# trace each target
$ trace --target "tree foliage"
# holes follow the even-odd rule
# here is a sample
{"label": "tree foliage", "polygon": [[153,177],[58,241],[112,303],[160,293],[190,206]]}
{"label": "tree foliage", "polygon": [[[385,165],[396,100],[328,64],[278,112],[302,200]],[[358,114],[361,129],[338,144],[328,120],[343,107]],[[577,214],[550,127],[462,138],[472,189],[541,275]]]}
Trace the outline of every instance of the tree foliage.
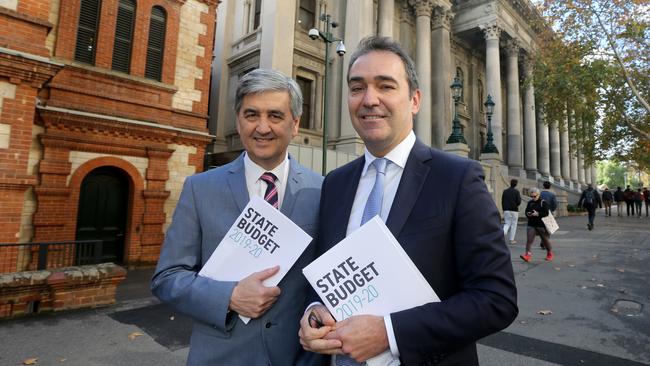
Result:
{"label": "tree foliage", "polygon": [[620,161],[633,161],[644,170],[650,170],[650,107],[647,102],[650,90],[650,0],[546,0],[540,8],[543,24],[539,24],[539,49],[534,76],[535,90],[544,106],[547,122],[559,121],[561,126],[566,126],[577,139],[578,147],[584,154],[588,163],[609,156]]}

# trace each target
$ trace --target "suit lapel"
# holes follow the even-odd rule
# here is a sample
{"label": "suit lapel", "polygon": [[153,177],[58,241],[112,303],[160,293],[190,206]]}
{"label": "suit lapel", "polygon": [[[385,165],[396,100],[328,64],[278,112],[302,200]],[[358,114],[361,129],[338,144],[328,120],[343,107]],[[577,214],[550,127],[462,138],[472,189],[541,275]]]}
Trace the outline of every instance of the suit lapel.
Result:
{"label": "suit lapel", "polygon": [[303,186],[302,171],[300,166],[295,162],[291,156],[289,156],[289,171],[288,176],[287,183],[281,208],[281,212],[287,217],[291,217],[297,198],[298,192]]}
{"label": "suit lapel", "polygon": [[[332,225],[326,229],[334,231],[332,233],[334,239],[333,243],[337,243],[341,240],[345,238],[348,224],[360,178],[365,162],[365,157],[362,156],[353,162],[354,166],[352,167],[350,176],[344,182],[334,189],[333,195],[332,199],[340,203],[336,205],[331,205],[333,209],[332,215],[327,217],[332,219]],[[347,184],[353,182],[355,184]]]}
{"label": "suit lapel", "polygon": [[243,211],[244,208],[249,201],[249,196],[246,181],[244,167],[244,159],[242,154],[234,161],[231,167],[228,171],[228,175],[227,179],[230,190],[240,212]]}
{"label": "suit lapel", "polygon": [[428,147],[418,140],[417,140],[410,153],[401,178],[386,224],[395,237],[397,238],[419,196],[430,170],[430,166],[426,164],[431,158],[431,153]]}

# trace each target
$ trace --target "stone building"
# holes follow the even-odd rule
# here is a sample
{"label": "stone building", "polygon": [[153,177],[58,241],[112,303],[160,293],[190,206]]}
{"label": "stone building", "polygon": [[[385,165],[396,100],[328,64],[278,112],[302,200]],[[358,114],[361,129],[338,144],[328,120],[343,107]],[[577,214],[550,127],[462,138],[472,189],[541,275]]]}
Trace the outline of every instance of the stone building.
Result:
{"label": "stone building", "polygon": [[[169,222],[185,177],[202,170],[205,146],[211,139],[207,127],[208,102],[217,0],[0,0],[0,243],[48,242],[99,239],[104,240],[101,255],[104,260],[129,265],[152,265],[157,261],[166,226]],[[14,248],[12,253],[6,247],[0,255],[0,273],[34,269],[32,257],[19,252],[26,249]]]}
{"label": "stone building", "polygon": [[[301,0],[285,1],[263,0],[233,0],[221,4],[218,16],[212,81],[209,130],[216,138],[207,150],[212,164],[217,165],[230,160],[242,149],[235,130],[235,116],[232,108],[236,83],[243,74],[255,68],[274,68],[296,78],[305,96],[304,108],[306,112],[300,123],[300,131],[289,151],[302,162],[317,171],[322,170],[323,108],[327,104],[327,171],[363,153],[362,142],[352,127],[347,109],[347,88],[344,81],[349,57],[362,37],[374,34],[389,36],[399,40],[415,61],[422,88],[422,106],[415,122],[416,136],[427,144],[481,161],[486,170],[487,183],[499,204],[501,192],[511,178],[520,178],[520,187],[541,186],[541,181],[550,180],[562,201],[562,211],[583,185],[595,180],[595,168],[584,164],[584,156],[572,147],[572,136],[555,121],[544,121],[543,106],[537,105],[533,84],[524,81],[531,77],[536,46],[536,32],[532,20],[539,19],[539,13],[528,0]],[[308,35],[309,29],[315,27],[326,33],[327,24],[320,14],[327,14],[339,23],[331,30],[334,37],[344,40],[347,52],[342,58],[336,54],[334,44],[329,45],[329,72],[325,81],[325,42],[321,39],[312,40]],[[456,109],[466,143],[447,144],[455,111],[450,86],[456,76],[464,86]],[[489,94],[495,103],[491,126],[498,154],[482,154],[488,134],[484,104]]]}

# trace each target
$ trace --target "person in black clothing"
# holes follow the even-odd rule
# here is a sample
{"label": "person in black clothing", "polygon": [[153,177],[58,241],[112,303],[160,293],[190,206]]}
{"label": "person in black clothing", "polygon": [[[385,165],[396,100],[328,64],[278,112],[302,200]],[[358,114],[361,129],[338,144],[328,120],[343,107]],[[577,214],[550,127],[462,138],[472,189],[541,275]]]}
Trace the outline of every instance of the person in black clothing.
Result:
{"label": "person in black clothing", "polygon": [[614,201],[616,202],[617,206],[617,214],[619,217],[622,216],[622,209],[623,201],[625,200],[625,196],[620,186],[618,186],[616,191],[614,193]]}
{"label": "person in black clothing", "polygon": [[636,192],[632,193],[634,194],[634,202],[637,215],[637,217],[641,218],[642,214],[642,207],[644,199],[644,196],[642,192],[641,188],[638,188]]}
{"label": "person in black clothing", "polygon": [[591,183],[589,183],[587,188],[582,193],[577,206],[581,206],[588,211],[588,230],[592,230],[594,226],[595,212],[597,207],[602,208],[602,202],[599,194],[593,187]]}
{"label": "person in black clothing", "polygon": [[624,191],[624,199],[626,203],[627,215],[628,216],[630,216],[630,210],[631,212],[633,217],[635,215],[634,204],[634,192],[628,184],[626,188]]}
{"label": "person in black clothing", "polygon": [[606,215],[607,216],[611,216],[611,207],[613,199],[613,196],[611,191],[606,187],[603,192],[602,195],[602,200],[605,207]]}
{"label": "person in black clothing", "polygon": [[503,229],[504,235],[508,237],[510,244],[516,244],[515,237],[517,227],[519,208],[518,208],[521,203],[521,197],[519,191],[515,188],[518,183],[518,179],[512,179],[510,183],[510,187],[503,191],[502,198],[502,204],[504,224]]}
{"label": "person in black clothing", "polygon": [[524,261],[529,262],[532,260],[532,256],[531,247],[535,238],[535,235],[539,235],[542,239],[542,243],[547,251],[546,261],[552,261],[554,257],[554,253],[552,251],[552,246],[549,239],[549,235],[541,218],[549,215],[549,204],[540,198],[540,191],[537,187],[530,188],[530,197],[532,198],[528,203],[525,212],[527,219],[528,217],[526,252],[520,256]]}

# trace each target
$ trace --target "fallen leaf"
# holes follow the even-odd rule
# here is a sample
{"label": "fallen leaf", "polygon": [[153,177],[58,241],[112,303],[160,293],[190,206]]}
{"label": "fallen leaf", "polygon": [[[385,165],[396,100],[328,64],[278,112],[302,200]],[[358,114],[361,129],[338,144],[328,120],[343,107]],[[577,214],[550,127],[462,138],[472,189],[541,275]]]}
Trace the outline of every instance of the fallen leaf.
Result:
{"label": "fallen leaf", "polygon": [[548,315],[552,314],[552,311],[550,310],[541,310],[536,313],[543,315]]}
{"label": "fallen leaf", "polygon": [[59,359],[59,363],[60,361],[62,363],[67,361],[67,359],[66,358],[63,358]]}
{"label": "fallen leaf", "polygon": [[135,340],[134,339],[140,336],[142,336],[145,334],[138,332],[134,332],[132,333],[127,337],[131,340]]}
{"label": "fallen leaf", "polygon": [[613,308],[610,310],[614,313],[618,313],[618,309],[617,308]]}
{"label": "fallen leaf", "polygon": [[626,272],[625,271],[625,270],[620,268],[616,270],[619,272],[622,273]]}
{"label": "fallen leaf", "polygon": [[23,362],[24,365],[34,365],[38,363],[38,358],[27,358],[29,359],[25,359]]}
{"label": "fallen leaf", "polygon": [[173,321],[174,319],[175,321],[175,317],[173,314],[172,317],[171,315],[169,319]]}
{"label": "fallen leaf", "polygon": [[605,285],[604,284],[600,284],[600,283],[595,286],[600,287],[605,287]]}
{"label": "fallen leaf", "polygon": [[554,267],[554,270],[559,271],[562,269],[559,267]]}
{"label": "fallen leaf", "polygon": [[587,289],[587,286],[582,286],[581,289]]}
{"label": "fallen leaf", "polygon": [[526,324],[527,322],[523,320],[519,322],[521,323],[519,324]]}
{"label": "fallen leaf", "polygon": [[575,264],[570,264],[567,266],[571,267],[575,267]]}

